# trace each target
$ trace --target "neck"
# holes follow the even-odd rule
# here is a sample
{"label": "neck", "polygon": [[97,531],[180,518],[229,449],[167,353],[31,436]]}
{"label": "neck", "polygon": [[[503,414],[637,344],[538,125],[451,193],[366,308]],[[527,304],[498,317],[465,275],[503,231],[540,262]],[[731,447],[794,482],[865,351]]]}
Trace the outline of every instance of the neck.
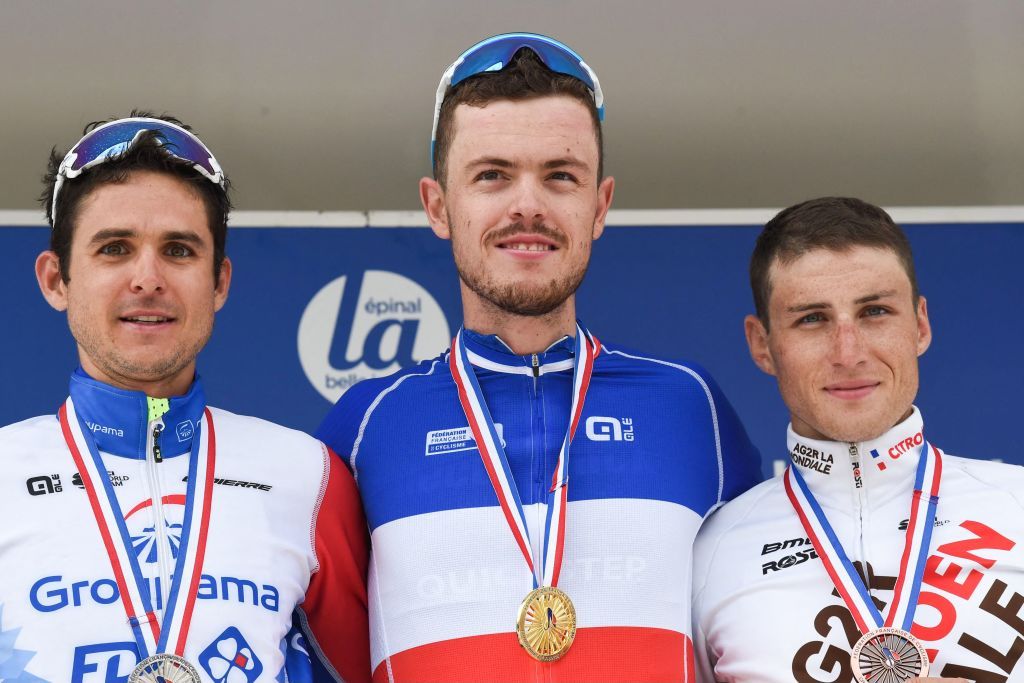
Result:
{"label": "neck", "polygon": [[194,362],[171,376],[150,380],[127,376],[112,370],[105,370],[92,363],[86,355],[82,354],[80,360],[83,370],[91,377],[96,380],[124,390],[141,392],[150,397],[157,398],[168,398],[187,394],[195,375],[195,366]]}
{"label": "neck", "polygon": [[493,304],[474,295],[467,297],[465,290],[463,294],[464,326],[480,334],[499,336],[517,355],[526,355],[543,352],[555,342],[566,336],[574,337],[576,328],[574,297],[570,297],[557,308],[549,313],[537,316],[518,315],[501,309]]}

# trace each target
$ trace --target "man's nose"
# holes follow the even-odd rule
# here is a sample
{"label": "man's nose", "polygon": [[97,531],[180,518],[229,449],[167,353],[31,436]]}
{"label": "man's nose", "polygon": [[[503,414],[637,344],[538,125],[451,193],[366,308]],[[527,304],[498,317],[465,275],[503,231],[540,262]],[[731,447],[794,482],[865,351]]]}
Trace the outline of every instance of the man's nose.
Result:
{"label": "man's nose", "polygon": [[131,287],[133,292],[142,293],[150,293],[163,291],[165,284],[165,279],[162,262],[158,254],[151,250],[145,249],[137,254],[134,260]]}
{"label": "man's nose", "polygon": [[528,175],[519,179],[516,184],[509,210],[510,218],[516,222],[520,221],[528,225],[534,222],[544,220],[546,209],[541,181]]}
{"label": "man's nose", "polygon": [[840,320],[835,328],[832,343],[832,361],[834,365],[845,367],[854,367],[865,360],[866,346],[863,333],[854,321],[848,321]]}

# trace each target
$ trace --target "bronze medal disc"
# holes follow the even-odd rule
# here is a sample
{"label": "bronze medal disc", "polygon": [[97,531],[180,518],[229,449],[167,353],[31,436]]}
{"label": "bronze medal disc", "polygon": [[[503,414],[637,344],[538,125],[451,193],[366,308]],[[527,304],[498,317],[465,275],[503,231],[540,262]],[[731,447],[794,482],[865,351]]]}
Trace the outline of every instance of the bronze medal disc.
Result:
{"label": "bronze medal disc", "polygon": [[198,670],[182,658],[172,654],[158,654],[147,658],[138,664],[129,676],[128,683],[202,683]]}
{"label": "bronze medal disc", "polygon": [[851,656],[853,672],[856,680],[860,683],[902,683],[916,677],[927,677],[929,670],[929,659],[923,644],[916,638],[904,630],[892,627],[884,627],[869,632],[860,638],[854,647]]}
{"label": "bronze medal disc", "polygon": [[540,661],[552,661],[560,659],[568,651],[575,637],[576,629],[576,612],[571,600],[563,591],[555,587],[545,586],[533,590],[524,599],[519,607],[516,628],[520,644],[531,656]]}

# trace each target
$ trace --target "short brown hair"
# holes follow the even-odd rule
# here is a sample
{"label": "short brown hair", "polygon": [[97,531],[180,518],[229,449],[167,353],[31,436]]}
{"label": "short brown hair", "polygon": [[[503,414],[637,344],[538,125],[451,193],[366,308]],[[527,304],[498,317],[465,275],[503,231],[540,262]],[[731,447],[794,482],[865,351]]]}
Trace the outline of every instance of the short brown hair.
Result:
{"label": "short brown hair", "polygon": [[455,108],[463,104],[482,108],[492,101],[503,100],[517,101],[549,96],[568,96],[581,102],[591,114],[596,136],[599,156],[598,177],[603,177],[603,137],[600,119],[592,92],[584,82],[572,76],[555,72],[548,68],[530,48],[520,48],[504,69],[477,74],[448,89],[440,109],[433,158],[433,176],[441,185],[445,185],[447,154],[455,134],[454,117]]}
{"label": "short brown hair", "polygon": [[899,259],[911,283],[913,300],[916,306],[919,296],[911,247],[904,232],[883,209],[859,199],[842,197],[823,197],[796,204],[783,210],[767,223],[759,236],[750,261],[750,279],[756,313],[767,330],[769,325],[768,307],[771,291],[770,268],[776,260],[783,264],[790,263],[809,251],[820,249],[842,252],[857,246],[864,246],[892,250]]}

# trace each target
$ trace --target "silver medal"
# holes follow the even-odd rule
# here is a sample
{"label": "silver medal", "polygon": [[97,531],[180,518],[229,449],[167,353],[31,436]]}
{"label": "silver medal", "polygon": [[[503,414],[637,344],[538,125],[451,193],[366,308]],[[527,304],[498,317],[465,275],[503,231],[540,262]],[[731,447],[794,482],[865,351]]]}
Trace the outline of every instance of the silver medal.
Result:
{"label": "silver medal", "polygon": [[202,683],[198,670],[182,658],[172,654],[158,654],[147,658],[138,664],[129,676],[128,683]]}

